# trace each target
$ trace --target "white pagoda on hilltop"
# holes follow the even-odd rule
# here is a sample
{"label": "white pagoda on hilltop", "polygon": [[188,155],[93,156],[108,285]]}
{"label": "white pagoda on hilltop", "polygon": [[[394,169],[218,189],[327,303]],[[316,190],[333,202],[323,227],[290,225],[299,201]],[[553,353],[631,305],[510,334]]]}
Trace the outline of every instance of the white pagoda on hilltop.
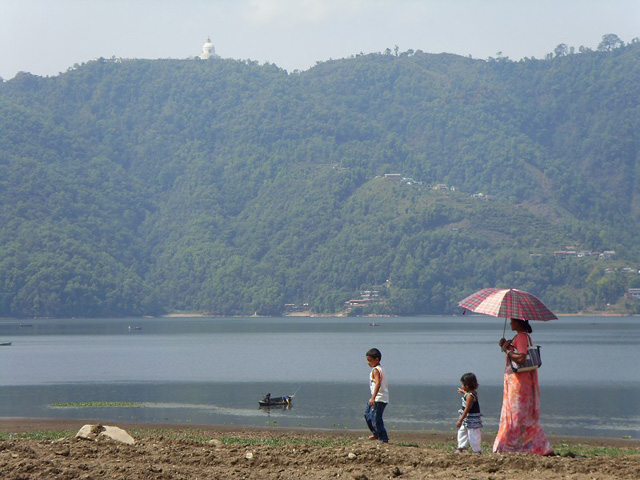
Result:
{"label": "white pagoda on hilltop", "polygon": [[201,59],[206,60],[214,58],[220,58],[218,57],[220,56],[215,53],[215,49],[211,41],[210,37],[208,37],[206,42],[205,43],[202,47],[202,51],[199,57]]}

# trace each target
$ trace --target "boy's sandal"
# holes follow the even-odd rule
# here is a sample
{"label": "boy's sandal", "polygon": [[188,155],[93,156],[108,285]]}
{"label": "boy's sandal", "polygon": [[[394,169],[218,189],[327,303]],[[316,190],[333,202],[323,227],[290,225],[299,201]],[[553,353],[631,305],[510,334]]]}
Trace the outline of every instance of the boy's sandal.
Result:
{"label": "boy's sandal", "polygon": [[368,438],[368,439],[373,440],[377,440],[378,438],[378,436],[376,435],[370,435]]}

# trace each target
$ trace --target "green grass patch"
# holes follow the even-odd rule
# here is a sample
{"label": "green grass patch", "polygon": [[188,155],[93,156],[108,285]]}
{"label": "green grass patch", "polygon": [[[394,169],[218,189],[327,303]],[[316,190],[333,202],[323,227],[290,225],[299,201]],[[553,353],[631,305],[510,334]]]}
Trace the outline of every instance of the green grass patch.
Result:
{"label": "green grass patch", "polygon": [[68,431],[35,431],[31,432],[17,433],[12,433],[0,432],[0,440],[23,439],[31,439],[41,441],[49,441],[67,437],[71,437],[75,436],[76,432]]}
{"label": "green grass patch", "polygon": [[416,442],[409,442],[401,441],[399,442],[394,442],[395,445],[403,446],[408,447],[420,447],[420,444]]}
{"label": "green grass patch", "polygon": [[139,408],[141,405],[135,402],[60,402],[51,404],[51,406],[56,407],[84,408],[99,407],[130,407]]}
{"label": "green grass patch", "polygon": [[[450,442],[446,443],[440,442],[430,442],[427,446],[436,450],[448,451],[450,452],[456,449],[457,445],[457,442]],[[486,451],[487,445],[482,444],[483,451]],[[491,446],[488,446],[489,450],[487,451],[491,451]]]}
{"label": "green grass patch", "polygon": [[244,438],[226,437],[222,437],[217,439],[221,441],[225,444],[231,444],[229,445],[238,444],[249,444],[253,445],[258,444],[278,446],[286,445],[288,442],[281,439],[277,439],[269,438],[265,439],[257,438]]}
{"label": "green grass patch", "polygon": [[170,429],[144,429],[138,430],[134,429],[129,432],[138,438],[147,438],[158,435],[161,435],[168,438],[188,440],[202,443],[206,443],[214,439],[228,445],[258,445],[289,446],[327,447],[344,446],[353,443],[344,439],[331,439],[299,437],[267,438],[254,437],[214,436],[208,435],[206,431],[195,429],[176,430]]}
{"label": "green grass patch", "polygon": [[325,447],[344,446],[350,444],[351,442],[342,440],[318,439],[314,439],[301,437],[285,438],[249,438],[227,437],[220,437],[217,439],[226,444],[256,444],[280,446],[294,445],[295,446],[312,446]]}
{"label": "green grass patch", "polygon": [[[616,457],[626,455],[640,455],[640,447],[636,448],[630,447],[630,448],[606,446],[598,446],[578,444],[568,444],[552,444],[555,454],[559,456],[572,457]],[[457,442],[449,442],[445,443],[429,443],[428,446],[437,450],[448,451],[454,451],[457,446]],[[483,442],[482,445],[483,452],[488,453],[492,451],[493,444]]]}
{"label": "green grass patch", "polygon": [[558,445],[554,445],[554,450],[557,455],[564,456],[597,457],[597,456],[612,457],[616,457],[626,455],[640,455],[640,448],[629,448],[605,446],[597,446],[577,444],[562,444]]}

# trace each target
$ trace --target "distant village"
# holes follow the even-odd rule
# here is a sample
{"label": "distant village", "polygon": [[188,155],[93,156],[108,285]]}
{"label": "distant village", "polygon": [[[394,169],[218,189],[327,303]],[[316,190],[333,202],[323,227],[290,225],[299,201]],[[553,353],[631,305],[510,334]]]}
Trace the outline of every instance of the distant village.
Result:
{"label": "distant village", "polygon": [[[567,249],[553,252],[554,257],[562,259],[569,258],[579,258],[592,257],[601,260],[607,260],[614,259],[616,255],[615,251],[609,250],[601,252],[581,250],[574,247],[567,247]],[[610,275],[615,273],[619,273],[629,275],[640,275],[640,269],[624,266],[620,267],[611,267],[605,268],[604,273],[606,275]],[[627,299],[634,300],[640,300],[640,288],[627,288],[625,296]],[[534,254],[537,256],[541,256],[541,254]]]}
{"label": "distant village", "polygon": [[[359,307],[382,303],[385,299],[380,290],[366,290],[360,292],[360,296],[357,298],[350,299],[344,302],[344,313],[349,314],[354,308]],[[289,303],[285,305],[285,315],[304,315],[309,313],[310,308],[308,303],[300,304]]]}
{"label": "distant village", "polygon": [[[406,185],[424,185],[424,181],[416,180],[410,177],[404,177],[399,173],[384,173],[384,178],[388,180],[398,181],[399,182]],[[429,185],[430,190],[445,191],[457,191],[456,187],[452,185],[448,185],[444,183],[437,183]],[[469,196],[482,200],[489,200],[489,196],[481,192],[473,194]]]}
{"label": "distant village", "polygon": [[[601,252],[593,251],[581,250],[575,249],[561,250],[552,252],[555,258],[572,258],[595,257],[605,260],[611,259],[615,257],[616,253],[615,251],[609,250]],[[540,256],[540,254],[532,254],[529,256]],[[631,271],[623,273],[632,273]]]}
{"label": "distant village", "polygon": [[[566,246],[564,250],[557,250],[552,252],[553,257],[558,259],[589,258],[605,261],[615,259],[617,253],[613,250],[605,250],[601,252],[582,249],[577,246]],[[390,285],[383,285],[370,290],[361,291],[359,297],[344,301],[344,313],[348,314],[358,307],[369,306],[385,302],[384,287]],[[424,186],[425,182],[409,177],[405,177],[399,173],[387,173],[382,177],[377,177],[411,186],[415,185]],[[285,304],[285,314],[292,315],[307,315],[310,311],[309,304],[299,304]],[[617,273],[640,275],[640,270],[627,266],[615,268],[611,267],[604,270],[605,275]],[[444,191],[457,191],[456,186],[441,183],[427,185],[431,190]],[[640,288],[627,288],[626,298],[640,300]],[[484,201],[491,200],[489,195],[480,192],[469,196]],[[543,257],[543,253],[530,253],[529,257]],[[335,169],[346,169],[336,164],[329,165]]]}

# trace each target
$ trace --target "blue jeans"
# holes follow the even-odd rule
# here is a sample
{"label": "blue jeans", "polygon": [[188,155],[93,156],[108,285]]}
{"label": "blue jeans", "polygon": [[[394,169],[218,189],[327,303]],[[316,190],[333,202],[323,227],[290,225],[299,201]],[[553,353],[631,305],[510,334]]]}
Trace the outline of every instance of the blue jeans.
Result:
{"label": "blue jeans", "polygon": [[383,443],[388,443],[388,435],[384,425],[383,416],[384,411],[388,403],[380,402],[375,402],[373,406],[367,405],[364,416],[368,427],[373,434]]}

